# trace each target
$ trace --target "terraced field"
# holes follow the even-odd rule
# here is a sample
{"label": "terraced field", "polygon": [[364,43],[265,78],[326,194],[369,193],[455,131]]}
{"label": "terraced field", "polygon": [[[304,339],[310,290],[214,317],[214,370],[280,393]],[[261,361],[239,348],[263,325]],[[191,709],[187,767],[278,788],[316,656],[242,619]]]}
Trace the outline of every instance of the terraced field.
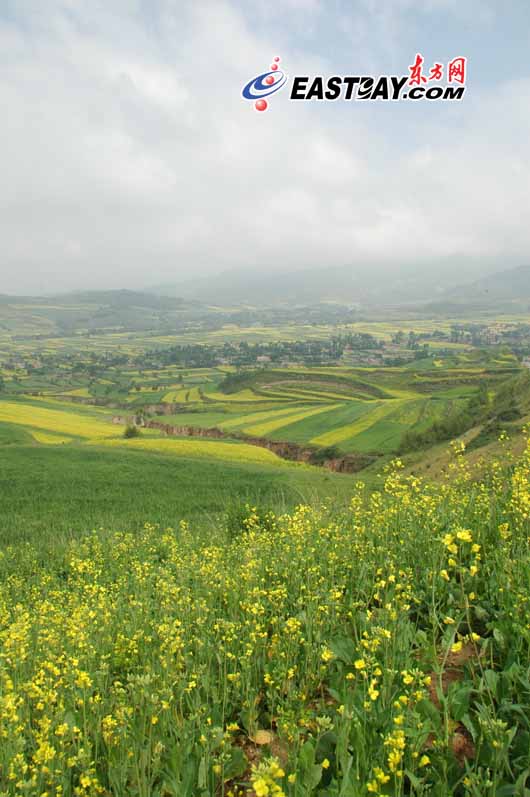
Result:
{"label": "terraced field", "polygon": [[347,453],[361,452],[385,455],[398,451],[407,430],[423,431],[436,421],[461,410],[482,385],[487,385],[491,396],[506,375],[517,370],[515,361],[507,355],[493,357],[466,351],[449,355],[424,358],[400,367],[349,367],[344,365],[312,368],[298,366],[235,370],[226,366],[193,369],[168,366],[146,371],[109,369],[108,375],[67,389],[49,382],[39,395],[18,394],[17,401],[3,401],[0,407],[0,420],[30,429],[36,441],[54,443],[76,439],[89,440],[120,437],[121,431],[108,422],[113,413],[132,417],[146,407],[151,418],[163,413],[165,422],[181,427],[217,428],[228,437],[235,434],[334,449]]}
{"label": "terraced field", "polygon": [[298,502],[330,498],[335,502],[348,499],[352,480],[346,475],[324,472],[319,468],[282,459],[269,449],[229,439],[169,438],[156,430],[144,429],[140,438],[125,439],[123,426],[112,424],[112,412],[44,397],[0,401],[0,544],[24,540],[31,536],[70,534],[74,520],[77,532],[102,526],[140,528],[147,517],[165,526],[178,524],[179,520],[200,514],[214,518],[224,517],[232,504],[294,507]]}
{"label": "terraced field", "polygon": [[34,430],[38,433],[65,434],[74,438],[97,439],[116,436],[116,427],[107,421],[98,419],[87,413],[77,412],[66,410],[52,409],[22,402],[0,401],[0,421],[17,426],[27,427]]}
{"label": "terraced field", "polygon": [[[350,497],[352,481],[360,478],[368,484],[379,484],[381,465],[399,451],[407,432],[429,430],[433,423],[463,409],[480,391],[493,402],[504,380],[519,369],[510,354],[461,350],[427,357],[399,367],[298,366],[237,369],[229,365],[196,368],[162,365],[139,368],[126,365],[128,344],[117,335],[116,348],[95,365],[91,352],[68,351],[50,370],[35,360],[21,368],[11,348],[8,368],[0,350],[0,540],[16,540],[46,531],[69,534],[73,516],[79,529],[108,526],[136,528],[145,517],[168,526],[201,510],[218,528],[218,518],[234,504],[291,507],[300,502],[329,497],[336,505]],[[245,435],[293,445],[278,447],[283,455],[305,458],[310,447],[312,462],[369,464],[354,476],[283,459],[271,450],[245,440]],[[140,438],[125,439],[123,421],[143,422],[159,424],[158,428],[142,428]],[[201,437],[195,432],[216,427],[220,439]],[[424,451],[409,457],[415,468],[420,468]],[[159,427],[174,426],[170,437]],[[434,463],[428,474],[441,470]]]}
{"label": "terraced field", "polygon": [[[15,340],[18,351],[28,354],[36,350],[45,354],[63,353],[74,355],[87,352],[119,351],[128,355],[154,348],[180,344],[215,345],[226,342],[237,343],[241,342],[254,343],[277,341],[321,340],[337,334],[366,333],[388,342],[399,330],[406,334],[412,331],[417,334],[428,333],[438,330],[449,332],[454,325],[464,324],[469,320],[461,315],[450,318],[422,319],[396,317],[385,320],[361,321],[350,323],[324,324],[288,323],[271,326],[224,324],[218,329],[192,329],[171,334],[154,331],[110,327],[95,330],[88,335],[82,320],[95,309],[94,305],[68,303],[67,307],[58,304],[54,307],[46,302],[40,303],[36,300],[32,302],[0,305],[0,357],[11,353]],[[528,314],[499,314],[489,325],[502,329],[505,325],[528,322]],[[56,324],[56,317],[66,312],[69,318],[77,318],[76,333],[68,335]],[[431,341],[432,348],[453,349],[457,354],[466,350],[466,345],[461,343]],[[129,321],[134,321],[139,309],[135,307]],[[209,308],[214,314],[216,308]]]}
{"label": "terraced field", "polygon": [[216,385],[210,373],[210,385],[204,385],[201,401],[195,405],[193,414],[186,410],[171,415],[171,422],[203,427],[215,426],[223,430],[324,447],[333,446],[345,452],[368,452],[389,453],[398,450],[404,434],[411,428],[425,429],[436,420],[461,409],[475,392],[482,381],[494,382],[502,377],[480,363],[474,367],[455,367],[452,358],[450,363],[440,360],[429,368],[351,368],[345,367],[264,369],[240,374],[235,388],[222,381]]}
{"label": "terraced field", "polygon": [[118,446],[130,450],[140,450],[160,452],[186,458],[195,458],[227,462],[261,464],[270,464],[279,467],[294,467],[268,449],[244,443],[202,439],[146,438],[127,440],[114,438],[101,441],[94,441],[93,444],[114,447]]}

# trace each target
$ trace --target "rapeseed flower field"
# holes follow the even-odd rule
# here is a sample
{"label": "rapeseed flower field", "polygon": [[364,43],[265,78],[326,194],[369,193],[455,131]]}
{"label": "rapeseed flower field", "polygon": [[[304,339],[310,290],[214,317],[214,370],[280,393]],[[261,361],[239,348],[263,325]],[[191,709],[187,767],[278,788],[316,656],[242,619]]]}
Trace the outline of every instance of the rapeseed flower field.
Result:
{"label": "rapeseed flower field", "polygon": [[[268,449],[244,443],[233,442],[195,438],[146,438],[142,437],[126,441],[122,438],[99,440],[93,440],[94,444],[101,446],[120,447],[173,454],[177,456],[207,459],[217,461],[263,464],[269,464],[281,467],[296,467],[293,463],[287,462]],[[309,467],[301,464],[297,467]]]}
{"label": "rapeseed flower field", "polygon": [[0,421],[13,424],[17,426],[30,427],[43,432],[60,433],[82,438],[101,438],[116,436],[116,428],[107,420],[79,412],[71,411],[68,406],[64,409],[54,409],[18,402],[0,401]]}
{"label": "rapeseed flower field", "polygon": [[141,534],[102,529],[60,545],[46,539],[5,548],[0,553],[0,794],[93,797],[100,795],[306,797],[352,797],[421,795],[478,797],[527,794],[530,768],[530,447],[518,464],[494,463],[474,482],[459,448],[455,447],[450,481],[432,486],[405,474],[398,460],[387,469],[383,489],[370,493],[356,484],[347,510],[302,505],[281,517],[252,506],[213,533],[183,522],[175,529],[146,524]]}
{"label": "rapeseed flower field", "polygon": [[62,435],[52,433],[48,432],[36,431],[32,431],[32,437],[38,442],[43,444],[52,445],[56,445],[71,442],[72,438]]}
{"label": "rapeseed flower field", "polygon": [[254,425],[246,426],[245,429],[246,433],[258,436],[265,436],[287,425],[302,421],[315,415],[330,411],[341,406],[336,404],[334,405],[327,405],[313,409],[305,409],[286,418],[274,419]]}

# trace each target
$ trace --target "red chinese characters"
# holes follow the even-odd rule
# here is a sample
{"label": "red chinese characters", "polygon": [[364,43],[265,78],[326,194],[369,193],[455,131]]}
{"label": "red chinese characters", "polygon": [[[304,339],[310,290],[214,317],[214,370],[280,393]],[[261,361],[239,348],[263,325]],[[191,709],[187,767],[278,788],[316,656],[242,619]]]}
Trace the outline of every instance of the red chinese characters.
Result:
{"label": "red chinese characters", "polygon": [[416,59],[414,64],[409,66],[409,70],[410,74],[409,78],[408,85],[420,85],[427,82],[427,78],[422,74],[422,67],[424,60],[421,54],[417,54]]}
{"label": "red chinese characters", "polygon": [[457,57],[448,63],[448,83],[456,82],[463,84],[465,84],[467,59],[464,57]]}
{"label": "red chinese characters", "polygon": [[[414,64],[408,66],[409,74],[408,86],[419,86],[431,81],[438,81],[442,80],[444,73],[444,64],[437,62],[430,68],[428,78],[423,74],[424,60],[423,55],[418,52]],[[461,56],[454,59],[447,64],[447,69],[446,73],[448,83],[458,82],[463,85],[466,79],[466,73],[467,59]]]}
{"label": "red chinese characters", "polygon": [[435,63],[433,67],[430,70],[429,81],[436,80],[441,80],[443,76],[443,65],[439,63]]}

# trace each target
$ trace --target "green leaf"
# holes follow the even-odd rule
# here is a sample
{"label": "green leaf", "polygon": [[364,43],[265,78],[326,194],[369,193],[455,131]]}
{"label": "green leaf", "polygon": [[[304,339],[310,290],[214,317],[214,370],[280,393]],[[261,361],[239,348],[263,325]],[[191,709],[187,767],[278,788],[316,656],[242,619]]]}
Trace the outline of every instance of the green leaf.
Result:
{"label": "green leaf", "polygon": [[237,747],[234,747],[231,752],[230,760],[225,764],[223,777],[225,781],[242,776],[246,770],[248,765],[248,761],[241,748]]}
{"label": "green leaf", "polygon": [[202,757],[200,763],[198,773],[197,785],[201,789],[206,788],[207,784],[206,758]]}
{"label": "green leaf", "polygon": [[315,750],[315,746],[312,741],[308,740],[302,747],[298,759],[300,767],[304,770],[308,769],[314,764]]}
{"label": "green leaf", "polygon": [[526,788],[526,783],[530,776],[530,769],[527,768],[520,774],[515,785],[515,794],[522,797],[526,797],[530,794],[530,790]]}
{"label": "green leaf", "polygon": [[353,640],[348,637],[337,637],[329,642],[329,646],[336,658],[348,665],[352,664],[356,657],[357,648]]}
{"label": "green leaf", "polygon": [[304,785],[309,789],[313,789],[320,783],[322,776],[322,767],[318,764],[314,764],[304,778]]}
{"label": "green leaf", "polygon": [[442,721],[440,712],[439,711],[430,700],[421,700],[417,707],[422,716],[423,716],[431,721],[431,724],[434,729],[440,729]]}
{"label": "green leaf", "polygon": [[319,739],[315,752],[316,757],[320,760],[324,758],[333,759],[337,743],[337,737],[334,731],[327,731]]}
{"label": "green leaf", "polygon": [[415,789],[420,790],[421,790],[422,786],[422,781],[415,775],[409,770],[405,770],[405,774],[408,778],[409,779],[411,784]]}
{"label": "green leaf", "polygon": [[473,741],[476,741],[477,737],[477,731],[469,715],[465,714],[459,719],[467,730],[468,730],[472,737]]}
{"label": "green leaf", "polygon": [[349,777],[348,779],[349,773],[353,764],[353,756],[348,755],[346,760],[342,761],[342,770],[343,784],[340,793],[340,797],[350,797],[351,792],[354,787],[348,783]]}
{"label": "green leaf", "polygon": [[479,605],[478,605],[474,607],[474,613],[478,620],[482,621],[486,620],[489,616],[489,612],[486,609]]}
{"label": "green leaf", "polygon": [[490,690],[495,697],[497,696],[499,679],[498,673],[493,670],[489,669],[484,672],[484,680],[488,689]]}
{"label": "green leaf", "polygon": [[322,776],[322,768],[320,764],[315,764],[315,746],[313,742],[308,740],[303,746],[300,752],[298,761],[301,772],[301,781],[305,789],[310,790],[314,789],[320,781]]}
{"label": "green leaf", "polygon": [[463,716],[467,713],[469,707],[471,692],[472,694],[472,687],[468,686],[462,686],[452,692],[450,702],[450,709],[452,717],[457,721],[460,721]]}
{"label": "green leaf", "polygon": [[497,629],[493,629],[493,637],[500,647],[504,647],[505,645],[505,638],[501,631]]}
{"label": "green leaf", "polygon": [[516,787],[512,784],[506,784],[496,789],[496,797],[513,797],[517,794],[522,794],[516,791]]}

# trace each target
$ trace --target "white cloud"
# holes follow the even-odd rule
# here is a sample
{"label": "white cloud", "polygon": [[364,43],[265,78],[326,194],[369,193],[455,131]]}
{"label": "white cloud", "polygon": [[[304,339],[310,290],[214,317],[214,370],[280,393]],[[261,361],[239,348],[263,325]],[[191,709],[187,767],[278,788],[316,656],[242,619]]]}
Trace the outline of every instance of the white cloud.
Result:
{"label": "white cloud", "polygon": [[[461,107],[434,108],[425,104],[399,108],[289,103],[286,91],[272,99],[268,113],[258,114],[239,97],[240,86],[272,58],[276,45],[262,28],[252,27],[240,9],[226,2],[178,3],[165,0],[135,9],[125,2],[107,4],[53,0],[45,7],[21,0],[14,19],[0,18],[0,103],[6,111],[0,131],[0,225],[1,243],[0,292],[46,287],[146,285],[236,266],[259,269],[341,265],[373,258],[388,260],[436,256],[455,252],[507,254],[524,258],[530,246],[530,231],[524,217],[530,198],[530,81],[519,80],[489,91],[471,87]],[[294,41],[288,71],[333,69],[332,56],[302,51]],[[378,25],[391,37],[412,5],[406,0],[391,5]],[[290,0],[290,13],[305,13],[313,25],[321,12],[317,1]]]}

